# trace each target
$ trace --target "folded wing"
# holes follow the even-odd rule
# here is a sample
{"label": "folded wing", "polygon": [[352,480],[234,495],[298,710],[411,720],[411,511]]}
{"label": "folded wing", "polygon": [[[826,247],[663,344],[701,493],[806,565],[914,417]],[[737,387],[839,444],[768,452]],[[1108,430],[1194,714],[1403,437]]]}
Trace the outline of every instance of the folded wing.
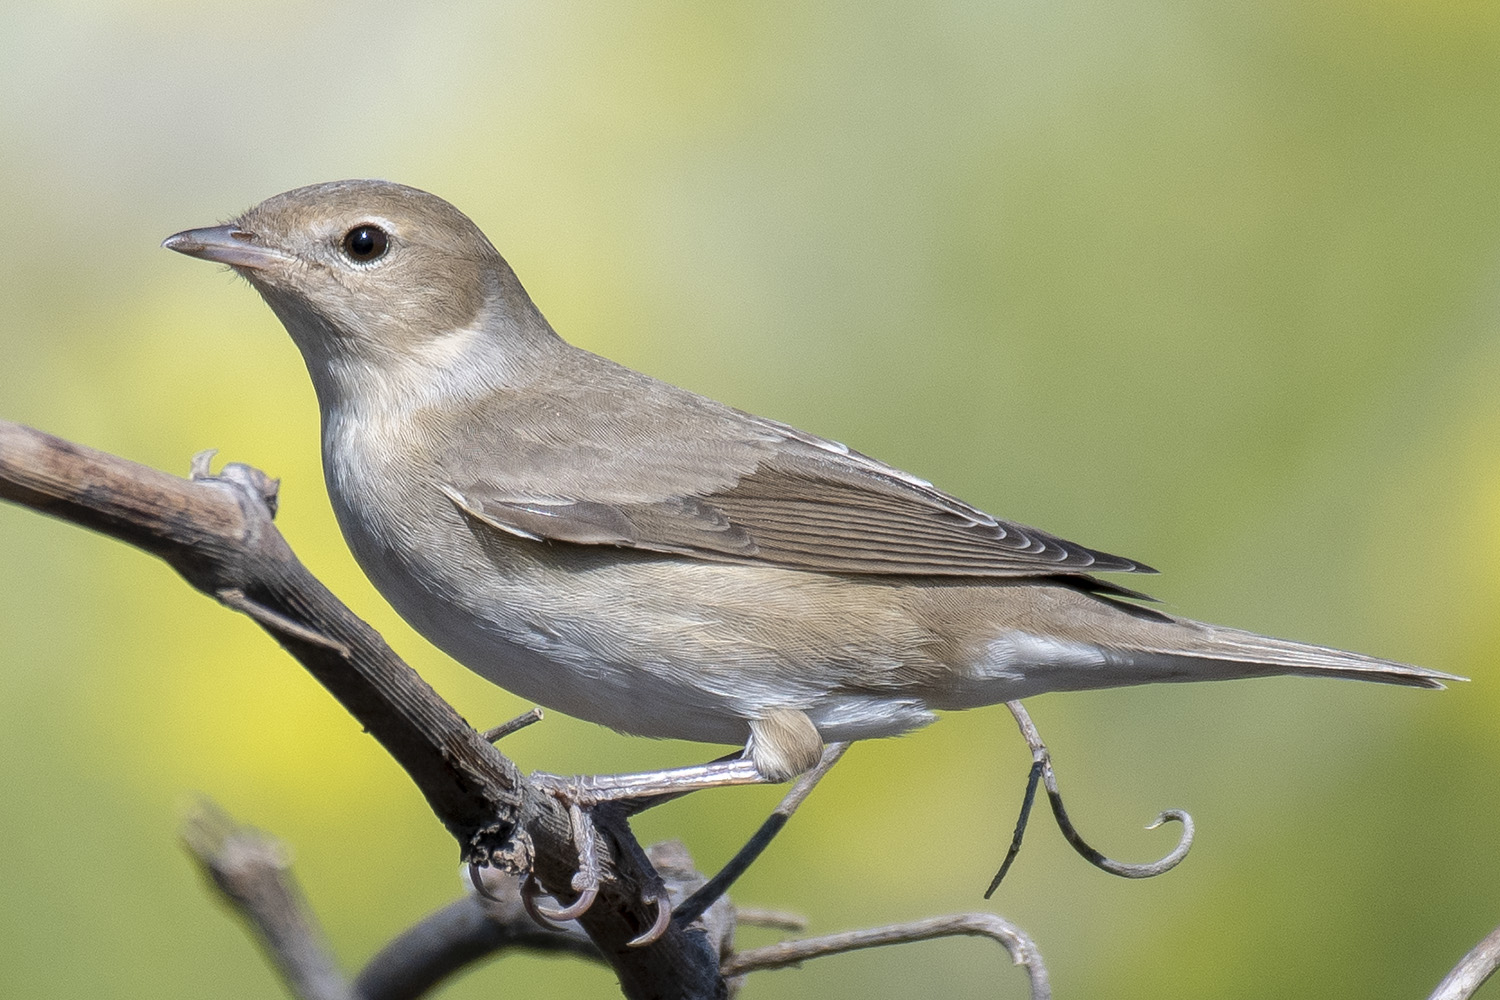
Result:
{"label": "folded wing", "polygon": [[983,577],[1035,575],[1080,575],[1103,571],[1152,571],[1143,564],[1079,545],[1039,530],[991,517],[921,480],[839,445],[773,422],[736,413],[754,433],[754,460],[738,471],[724,461],[726,452],[742,456],[744,449],[702,448],[703,470],[683,466],[699,451],[679,448],[656,469],[657,496],[641,490],[590,489],[588,497],[546,495],[495,482],[452,483],[448,496],[469,515],[499,530],[539,541],[616,546],[730,562],[752,562],[833,573]]}

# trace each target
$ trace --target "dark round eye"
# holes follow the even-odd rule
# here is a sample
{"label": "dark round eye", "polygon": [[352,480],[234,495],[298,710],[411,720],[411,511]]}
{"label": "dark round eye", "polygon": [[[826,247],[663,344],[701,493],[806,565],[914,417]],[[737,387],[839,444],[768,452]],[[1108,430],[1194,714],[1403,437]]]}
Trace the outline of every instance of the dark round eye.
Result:
{"label": "dark round eye", "polygon": [[385,254],[388,248],[388,235],[376,225],[364,224],[351,229],[343,238],[342,245],[344,252],[355,261],[365,263],[377,260]]}

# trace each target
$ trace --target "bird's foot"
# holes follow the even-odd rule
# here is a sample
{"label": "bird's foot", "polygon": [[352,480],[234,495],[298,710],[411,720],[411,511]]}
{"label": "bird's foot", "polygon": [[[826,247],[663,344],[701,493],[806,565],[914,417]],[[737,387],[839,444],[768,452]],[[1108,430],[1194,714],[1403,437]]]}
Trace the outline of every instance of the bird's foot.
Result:
{"label": "bird's foot", "polygon": [[[572,902],[556,908],[540,903],[541,887],[532,875],[522,886],[522,898],[529,914],[542,925],[576,919],[585,914],[597,898],[602,878],[594,839],[599,832],[595,817],[602,823],[625,822],[625,802],[644,800],[655,802],[700,789],[770,782],[749,758],[736,757],[705,764],[650,772],[566,777],[538,771],[531,775],[532,783],[567,807],[579,865],[570,885],[576,894]],[[651,926],[628,944],[636,948],[652,943],[664,933],[673,915],[665,886],[658,877],[642,892],[642,902],[656,914]],[[616,844],[635,844],[632,837],[618,837]],[[642,870],[654,872],[647,861]]]}
{"label": "bird's foot", "polygon": [[[601,868],[596,847],[596,838],[600,826],[626,825],[624,812],[605,803],[595,802],[587,804],[567,797],[566,790],[547,789],[566,804],[569,812],[571,836],[578,854],[578,868],[570,883],[576,895],[572,902],[558,907],[547,907],[538,900],[543,891],[534,874],[528,874],[520,889],[522,902],[529,915],[540,925],[548,926],[580,918],[586,914],[598,897],[601,883]],[[626,943],[631,947],[641,947],[652,943],[662,936],[669,925],[672,912],[666,886],[626,827],[624,835],[611,838],[617,849],[624,846],[638,855],[636,868],[647,878],[640,897],[643,905],[655,915],[648,929]]]}

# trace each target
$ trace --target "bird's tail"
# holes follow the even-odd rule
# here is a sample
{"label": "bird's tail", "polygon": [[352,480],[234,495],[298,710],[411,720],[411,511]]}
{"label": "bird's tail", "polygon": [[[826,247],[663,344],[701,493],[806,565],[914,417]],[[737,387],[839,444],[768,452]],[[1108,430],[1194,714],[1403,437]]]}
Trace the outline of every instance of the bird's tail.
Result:
{"label": "bird's tail", "polygon": [[1346,678],[1442,690],[1446,681],[1463,681],[1467,678],[1434,670],[1329,647],[1269,637],[1241,630],[1178,619],[1174,620],[1170,642],[1144,643],[1135,648],[1110,649],[1107,656],[1124,659],[1141,672],[1144,681],[1179,681],[1231,679],[1288,674],[1293,675]]}

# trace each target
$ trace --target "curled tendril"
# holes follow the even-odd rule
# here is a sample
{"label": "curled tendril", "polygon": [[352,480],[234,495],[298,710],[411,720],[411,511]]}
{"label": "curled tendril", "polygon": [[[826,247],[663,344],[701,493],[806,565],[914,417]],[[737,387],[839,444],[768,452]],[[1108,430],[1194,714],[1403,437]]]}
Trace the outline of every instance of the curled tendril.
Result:
{"label": "curled tendril", "polygon": [[986,900],[991,897],[1007,873],[1019,852],[1039,783],[1045,787],[1054,816],[1065,839],[1085,860],[1104,871],[1124,878],[1149,878],[1165,873],[1178,865],[1188,855],[1196,830],[1191,816],[1184,811],[1175,809],[1162,812],[1146,829],[1154,829],[1169,821],[1180,822],[1183,828],[1178,844],[1166,855],[1157,861],[1143,864],[1130,864],[1110,859],[1087,843],[1071,822],[1058,789],[1049,752],[1030,717],[1020,702],[1014,701],[1007,704],[1032,752],[1033,760],[1021,809],[1010,846],[999,870],[984,894]]}

